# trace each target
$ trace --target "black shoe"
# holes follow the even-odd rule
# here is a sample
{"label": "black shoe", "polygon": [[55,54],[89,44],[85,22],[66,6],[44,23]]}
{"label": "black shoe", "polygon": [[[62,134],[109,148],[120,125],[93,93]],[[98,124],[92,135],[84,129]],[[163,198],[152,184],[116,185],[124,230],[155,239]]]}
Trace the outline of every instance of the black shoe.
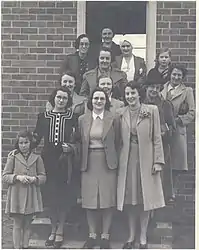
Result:
{"label": "black shoe", "polygon": [[122,249],[134,249],[135,245],[135,239],[134,241],[128,242],[127,242],[123,245]]}
{"label": "black shoe", "polygon": [[56,236],[59,235],[57,236],[62,236],[62,240],[57,241],[55,240],[53,245],[55,249],[59,249],[62,245],[64,240],[63,238],[63,234],[56,234]]}
{"label": "black shoe", "polygon": [[93,249],[96,245],[96,239],[89,237],[85,243],[84,244],[82,248],[85,249]]}
{"label": "black shoe", "polygon": [[141,244],[139,245],[139,249],[148,249],[148,247],[147,243],[145,244]]}
{"label": "black shoe", "polygon": [[[45,243],[45,246],[49,247],[47,246],[53,246],[55,239],[56,234],[54,233],[50,234],[54,236],[55,237],[51,240],[48,238]],[[49,235],[49,237],[50,237],[50,236]]]}
{"label": "black shoe", "polygon": [[110,245],[110,241],[107,239],[101,239],[100,242],[100,249],[110,249],[111,248]]}

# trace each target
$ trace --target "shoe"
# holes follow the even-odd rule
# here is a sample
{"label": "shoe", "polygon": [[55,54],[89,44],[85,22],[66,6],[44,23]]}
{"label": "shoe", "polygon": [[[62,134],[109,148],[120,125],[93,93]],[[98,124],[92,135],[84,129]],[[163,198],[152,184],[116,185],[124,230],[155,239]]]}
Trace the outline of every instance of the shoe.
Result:
{"label": "shoe", "polygon": [[100,240],[100,249],[110,249],[111,248],[110,245],[110,241],[108,239],[104,239],[104,238]]}
{"label": "shoe", "polygon": [[55,233],[51,233],[51,235],[49,237],[52,235],[54,236],[52,240],[48,238],[45,243],[45,246],[49,247],[47,246],[53,246],[53,242],[54,244],[56,234]]}
{"label": "shoe", "polygon": [[89,237],[85,243],[84,244],[82,248],[85,249],[93,249],[96,245],[96,239]]}
{"label": "shoe", "polygon": [[123,245],[122,249],[134,249],[135,245],[135,239],[134,241],[128,242],[127,242]]}
{"label": "shoe", "polygon": [[[61,236],[62,238],[63,239],[58,241],[56,240],[55,240],[53,245],[55,249],[59,249],[62,245],[64,240],[63,238],[63,234],[56,234],[56,236]],[[56,238],[56,237],[55,236],[55,238]]]}
{"label": "shoe", "polygon": [[147,243],[145,244],[141,244],[139,245],[139,249],[148,249],[148,247]]}

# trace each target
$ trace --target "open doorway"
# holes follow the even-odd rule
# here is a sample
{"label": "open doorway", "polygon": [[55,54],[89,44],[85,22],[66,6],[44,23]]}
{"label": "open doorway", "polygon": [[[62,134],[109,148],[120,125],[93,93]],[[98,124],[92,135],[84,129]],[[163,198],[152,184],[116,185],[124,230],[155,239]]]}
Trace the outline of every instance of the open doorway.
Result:
{"label": "open doorway", "polygon": [[115,35],[113,41],[118,45],[122,35],[128,34],[128,38],[131,40],[134,47],[134,54],[141,57],[146,58],[146,9],[147,1],[86,1],[86,32],[89,36],[93,44],[94,43],[100,43],[100,33],[103,27],[109,27],[114,30]]}

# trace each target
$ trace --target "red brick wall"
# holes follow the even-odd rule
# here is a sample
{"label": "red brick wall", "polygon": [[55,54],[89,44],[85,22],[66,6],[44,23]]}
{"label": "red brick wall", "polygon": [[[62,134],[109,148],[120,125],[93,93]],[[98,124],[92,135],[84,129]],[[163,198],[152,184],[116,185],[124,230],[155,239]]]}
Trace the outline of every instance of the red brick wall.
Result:
{"label": "red brick wall", "polygon": [[2,50],[2,149],[3,163],[8,153],[12,148],[16,134],[20,129],[26,128],[33,129],[35,125],[37,113],[41,112],[45,106],[46,101],[53,88],[56,84],[58,78],[57,69],[67,53],[74,51],[73,47],[73,43],[76,37],[77,18],[76,11],[76,2],[70,1],[5,1],[1,1],[1,20],[2,30],[1,28]]}
{"label": "red brick wall", "polygon": [[[195,90],[195,69],[196,41],[196,3],[193,1],[186,1],[188,2],[180,1],[170,1],[162,2],[162,1],[157,3],[157,43],[156,41],[157,48],[157,52],[159,47],[167,47],[171,48],[173,62],[179,62],[185,65],[188,70],[188,74],[186,80],[186,85],[190,86]],[[178,215],[180,215],[180,221],[184,220],[187,222],[193,221],[194,210],[195,192],[195,125],[193,121],[188,127],[187,133],[188,135],[188,164],[190,169],[188,173],[180,176],[177,180],[176,186],[178,194],[178,204],[177,202]]]}

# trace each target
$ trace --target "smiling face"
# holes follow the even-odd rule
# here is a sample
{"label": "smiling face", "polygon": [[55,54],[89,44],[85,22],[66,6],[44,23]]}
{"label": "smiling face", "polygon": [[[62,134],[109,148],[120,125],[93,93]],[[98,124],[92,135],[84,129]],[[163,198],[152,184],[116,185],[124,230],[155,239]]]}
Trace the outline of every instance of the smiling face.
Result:
{"label": "smiling face", "polygon": [[80,39],[79,46],[79,53],[83,54],[87,54],[88,52],[89,46],[90,48],[90,43],[88,38],[86,37],[84,37]]}
{"label": "smiling face", "polygon": [[60,90],[58,90],[54,100],[55,105],[55,109],[58,111],[62,111],[65,110],[66,106],[68,102],[68,96],[67,92],[64,92]]}
{"label": "smiling face", "polygon": [[137,89],[136,88],[132,89],[131,87],[126,87],[125,90],[125,98],[128,104],[128,105],[132,106],[136,106],[136,105],[140,104],[140,97]]}
{"label": "smiling face", "polygon": [[180,69],[174,68],[171,73],[170,79],[171,83],[173,86],[177,86],[182,83],[183,77],[183,73]]}
{"label": "smiling face", "polygon": [[125,56],[131,56],[132,54],[133,47],[132,47],[131,43],[127,42],[129,41],[124,41],[121,45],[121,51],[124,57]]}
{"label": "smiling face", "polygon": [[160,53],[159,57],[158,58],[159,65],[163,67],[168,67],[168,66],[171,61],[171,59],[168,51],[166,52]]}
{"label": "smiling face", "polygon": [[75,81],[74,77],[70,76],[66,74],[62,76],[61,81],[61,86],[69,87],[68,88],[72,93],[75,87]]}
{"label": "smiling face", "polygon": [[113,31],[112,30],[108,28],[104,28],[102,31],[102,38],[103,42],[107,43],[111,43],[111,42],[113,38]]}
{"label": "smiling face", "polygon": [[22,151],[20,152],[25,154],[28,153],[30,150],[30,139],[29,141],[28,137],[19,137],[18,144],[19,150]]}
{"label": "smiling face", "polygon": [[104,90],[107,94],[109,97],[112,91],[112,88],[113,86],[111,78],[107,77],[103,77],[105,78],[101,78],[100,77],[98,86]]}
{"label": "smiling face", "polygon": [[161,90],[161,85],[159,84],[151,84],[151,85],[147,87],[146,92],[146,97],[149,98],[157,98],[155,97],[159,96],[159,94]]}
{"label": "smiling face", "polygon": [[92,100],[93,111],[95,112],[99,112],[104,110],[106,102],[106,97],[104,93],[100,91],[96,91],[93,95]]}
{"label": "smiling face", "polygon": [[99,68],[103,70],[108,70],[109,66],[110,68],[111,62],[111,53],[108,51],[102,51],[104,50],[100,51],[99,58]]}

